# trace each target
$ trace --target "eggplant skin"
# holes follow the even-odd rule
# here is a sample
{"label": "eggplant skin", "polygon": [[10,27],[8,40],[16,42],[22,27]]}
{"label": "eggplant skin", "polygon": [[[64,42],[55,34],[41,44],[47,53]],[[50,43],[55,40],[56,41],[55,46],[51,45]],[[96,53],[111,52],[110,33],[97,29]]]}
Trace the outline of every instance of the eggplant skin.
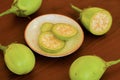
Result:
{"label": "eggplant skin", "polygon": [[33,53],[28,47],[23,44],[17,43],[13,43],[9,45],[8,46],[8,47],[5,51],[4,59],[6,64],[6,65],[10,71],[14,73],[19,75],[23,75],[28,73],[32,71],[35,65],[35,57]]}

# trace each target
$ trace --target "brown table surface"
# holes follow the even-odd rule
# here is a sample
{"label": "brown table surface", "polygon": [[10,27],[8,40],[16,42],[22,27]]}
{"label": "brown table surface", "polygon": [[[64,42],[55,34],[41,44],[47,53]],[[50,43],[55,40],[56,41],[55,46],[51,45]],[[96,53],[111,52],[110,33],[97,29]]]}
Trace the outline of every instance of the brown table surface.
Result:
{"label": "brown table surface", "polygon": [[[34,52],[36,59],[36,64],[32,72],[26,75],[20,76],[14,74],[8,70],[4,62],[3,52],[1,50],[0,53],[0,80],[70,80],[69,75],[69,68],[72,62],[77,58],[81,56],[90,54],[91,55],[95,55],[99,56],[105,60],[107,61],[119,59],[120,57],[120,0],[43,0],[43,2],[41,8],[35,13],[31,15],[30,16],[31,19],[26,18],[22,18],[18,17],[13,14],[5,15],[7,16],[0,17],[0,43],[4,45],[7,45],[13,42],[18,42],[27,45],[24,38],[24,31],[26,27],[27,24],[33,19],[38,16],[45,14],[52,13],[56,13],[65,15],[72,18],[78,22],[81,26],[84,32],[84,37],[85,35],[84,41],[81,47],[76,51],[72,54],[68,56],[60,58],[50,58],[42,56]],[[78,13],[71,9],[70,4],[73,4],[83,9],[88,7],[95,6],[103,8],[109,10],[111,13],[113,18],[113,22],[112,26],[110,30],[106,35],[100,36],[95,36],[89,33],[83,26],[80,22],[78,18],[79,17]],[[102,76],[101,80],[120,80],[120,64],[117,64],[107,69],[103,76]],[[12,3],[13,0],[0,0],[0,13],[4,11],[9,8]]]}

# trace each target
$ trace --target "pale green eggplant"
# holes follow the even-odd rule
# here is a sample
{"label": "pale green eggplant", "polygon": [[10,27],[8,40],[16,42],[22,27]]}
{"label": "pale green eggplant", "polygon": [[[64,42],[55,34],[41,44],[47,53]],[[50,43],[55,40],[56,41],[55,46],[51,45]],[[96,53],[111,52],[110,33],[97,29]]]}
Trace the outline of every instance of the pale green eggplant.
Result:
{"label": "pale green eggplant", "polygon": [[100,80],[100,79],[107,69],[108,68],[113,65],[118,64],[116,63],[120,63],[120,59],[119,59],[115,61],[109,61],[107,62],[100,58],[100,57],[92,55],[85,55],[87,56],[82,56],[78,58],[71,64],[70,69],[69,76],[70,74],[70,79],[73,80]]}
{"label": "pale green eggplant", "polygon": [[28,47],[23,44],[17,43],[13,43],[7,46],[0,45],[0,49],[3,50],[4,54],[4,57],[5,63],[9,70],[15,74],[19,75],[23,75],[28,73],[32,71],[35,65],[35,57],[33,53]]}
{"label": "pale green eggplant", "polygon": [[80,20],[84,27],[91,33],[95,35],[99,35],[97,36],[102,35],[103,35],[107,33],[110,29],[112,25],[112,16],[109,11],[106,10],[102,8],[98,7],[92,7],[86,8],[82,10],[79,8],[73,5],[71,5],[73,9],[77,11],[78,13],[79,11]]}
{"label": "pale green eggplant", "polygon": [[40,7],[42,3],[42,0],[14,0],[11,6],[11,8],[0,14],[0,16],[1,16],[12,13],[20,17],[27,17],[32,14],[36,12]]}

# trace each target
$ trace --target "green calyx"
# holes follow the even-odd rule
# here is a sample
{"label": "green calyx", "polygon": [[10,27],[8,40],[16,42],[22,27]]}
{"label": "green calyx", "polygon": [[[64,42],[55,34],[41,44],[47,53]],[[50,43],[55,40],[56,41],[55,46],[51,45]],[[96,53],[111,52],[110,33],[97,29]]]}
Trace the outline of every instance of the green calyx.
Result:
{"label": "green calyx", "polygon": [[[38,10],[41,5],[42,1],[43,0],[34,0],[36,1],[32,0],[14,0],[12,5],[11,8],[0,14],[0,16],[3,16],[11,13],[15,14],[20,17],[26,17],[32,14]],[[34,5],[33,6],[33,4],[34,4]]]}

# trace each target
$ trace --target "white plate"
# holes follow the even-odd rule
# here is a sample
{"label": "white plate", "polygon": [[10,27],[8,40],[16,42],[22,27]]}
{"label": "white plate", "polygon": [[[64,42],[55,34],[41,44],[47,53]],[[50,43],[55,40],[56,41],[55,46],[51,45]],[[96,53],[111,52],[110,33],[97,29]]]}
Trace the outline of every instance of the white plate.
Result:
{"label": "white plate", "polygon": [[[84,35],[82,30],[79,24],[74,20],[66,16],[58,14],[44,14],[46,15],[39,16],[31,21],[27,26],[25,30],[25,35],[24,33],[26,43],[27,43],[30,48],[37,53],[43,55],[43,56],[52,57],[61,57],[66,56],[73,53],[74,52],[80,47],[84,39]],[[56,53],[48,53],[40,49],[39,45],[38,44],[38,37],[40,33],[40,28],[43,23],[45,23],[46,22],[50,22],[55,24],[56,23],[66,23],[71,25],[77,28],[78,29],[78,33],[77,34],[75,37],[75,40],[74,38],[67,41],[65,47],[65,48],[60,51]]]}

